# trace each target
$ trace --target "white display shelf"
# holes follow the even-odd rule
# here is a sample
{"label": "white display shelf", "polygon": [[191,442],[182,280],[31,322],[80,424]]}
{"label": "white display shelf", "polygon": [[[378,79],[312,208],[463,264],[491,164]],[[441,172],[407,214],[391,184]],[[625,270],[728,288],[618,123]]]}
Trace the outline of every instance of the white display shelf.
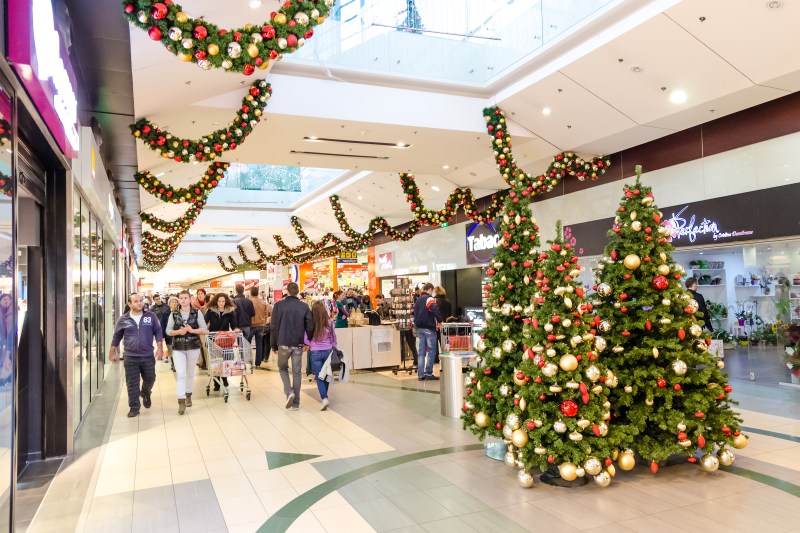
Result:
{"label": "white display shelf", "polygon": [[757,285],[743,285],[735,284],[737,285],[733,285],[737,288],[756,288],[756,289],[760,288],[760,285],[756,284]]}
{"label": "white display shelf", "polygon": [[695,268],[691,268],[689,269],[693,271],[704,272],[723,272],[726,270],[724,269],[703,269]]}
{"label": "white display shelf", "polygon": [[698,288],[709,288],[726,287],[726,285],[724,284],[708,284],[702,285],[698,284]]}

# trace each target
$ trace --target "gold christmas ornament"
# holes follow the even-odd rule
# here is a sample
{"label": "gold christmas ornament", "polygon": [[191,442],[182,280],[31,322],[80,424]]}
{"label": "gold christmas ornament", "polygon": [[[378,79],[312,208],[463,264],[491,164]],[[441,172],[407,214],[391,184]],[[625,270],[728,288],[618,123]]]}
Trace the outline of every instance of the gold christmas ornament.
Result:
{"label": "gold christmas ornament", "polygon": [[513,352],[516,346],[516,342],[510,339],[507,339],[503,341],[502,345],[502,349],[507,352],[509,353]]}
{"label": "gold christmas ornament", "polygon": [[542,369],[542,374],[547,377],[552,377],[556,374],[558,370],[557,366],[551,363],[547,363]]}
{"label": "gold christmas ornament", "polygon": [[724,466],[730,466],[735,460],[735,454],[727,449],[723,449],[719,451],[719,463]]}
{"label": "gold christmas ornament", "polygon": [[573,463],[566,462],[559,465],[558,467],[560,475],[564,480],[569,481],[574,481],[577,477],[576,467]]}
{"label": "gold christmas ornament", "polygon": [[626,268],[630,270],[634,270],[640,267],[641,263],[641,260],[638,255],[634,254],[629,254],[624,258],[623,263]]}
{"label": "gold christmas ornament", "polygon": [[513,433],[511,438],[512,442],[516,447],[521,448],[527,444],[529,439],[527,431],[522,429],[516,429]]}
{"label": "gold christmas ornament", "polygon": [[662,264],[658,266],[657,270],[659,274],[665,276],[669,274],[670,270],[669,266],[665,264]]}
{"label": "gold christmas ornament", "polygon": [[690,326],[689,330],[690,334],[696,337],[699,337],[702,333],[702,329],[700,325],[695,323]]}
{"label": "gold christmas ornament", "polygon": [[493,348],[492,353],[493,358],[498,359],[502,359],[503,356],[501,348],[497,347]]}
{"label": "gold christmas ornament", "polygon": [[502,384],[499,389],[501,396],[508,396],[510,393],[510,388],[508,384]]}
{"label": "gold christmas ornament", "polygon": [[519,372],[516,368],[514,371],[514,381],[515,385],[520,386],[520,387],[525,385],[526,383],[523,376],[523,378],[519,378],[516,376],[520,373]]}
{"label": "gold christmas ornament", "polygon": [[688,368],[686,363],[681,360],[677,360],[672,363],[672,368],[676,375],[682,376],[686,373]]}
{"label": "gold christmas ornament", "polygon": [[671,300],[669,299],[663,299],[662,301],[662,305],[669,307],[671,304]]}
{"label": "gold christmas ornament", "polygon": [[702,469],[707,472],[715,472],[719,467],[719,459],[714,455],[710,454],[706,454],[701,458],[700,463]]}
{"label": "gold christmas ornament", "polygon": [[637,220],[638,221],[633,221],[631,224],[631,228],[635,231],[641,231],[642,227],[642,223],[641,222]]}
{"label": "gold christmas ornament", "polygon": [[559,420],[553,423],[553,430],[558,433],[562,433],[566,432],[567,428],[566,424],[563,421]]}
{"label": "gold christmas ornament", "polygon": [[530,472],[524,470],[520,470],[517,475],[517,481],[520,487],[525,488],[529,488],[534,484],[534,479]]}
{"label": "gold christmas ornament", "polygon": [[624,451],[619,457],[617,461],[618,466],[624,471],[628,471],[632,470],[635,466],[636,461],[633,453],[629,451]]}
{"label": "gold christmas ornament", "polygon": [[594,365],[590,365],[592,366],[588,367],[585,373],[586,377],[592,381],[592,382],[596,382],[599,378],[601,374],[599,369]]}
{"label": "gold christmas ornament", "polygon": [[595,483],[600,487],[604,488],[609,486],[611,481],[611,477],[608,472],[602,472],[592,477]]}
{"label": "gold christmas ornament", "polygon": [[565,354],[560,358],[559,365],[563,371],[574,371],[578,367],[578,363],[577,359],[574,355],[570,354]]}
{"label": "gold christmas ornament", "polygon": [[746,447],[748,443],[748,439],[742,434],[733,437],[733,444],[734,448],[738,449],[742,449]]}
{"label": "gold christmas ornament", "polygon": [[594,457],[588,457],[584,463],[584,468],[586,473],[592,476],[598,475],[602,470],[602,464],[598,458]]}
{"label": "gold christmas ornament", "polygon": [[511,467],[515,467],[516,465],[516,458],[514,453],[510,451],[504,455],[504,462],[507,466]]}
{"label": "gold christmas ornament", "polygon": [[505,425],[502,429],[502,433],[505,440],[511,440],[514,429],[513,429],[507,425]]}
{"label": "gold christmas ornament", "polygon": [[480,412],[475,414],[475,421],[476,425],[480,427],[484,427],[488,426],[489,420],[488,416],[484,413]]}
{"label": "gold christmas ornament", "polygon": [[514,430],[519,429],[520,425],[520,421],[519,417],[516,413],[512,413],[507,416],[506,420],[506,424]]}

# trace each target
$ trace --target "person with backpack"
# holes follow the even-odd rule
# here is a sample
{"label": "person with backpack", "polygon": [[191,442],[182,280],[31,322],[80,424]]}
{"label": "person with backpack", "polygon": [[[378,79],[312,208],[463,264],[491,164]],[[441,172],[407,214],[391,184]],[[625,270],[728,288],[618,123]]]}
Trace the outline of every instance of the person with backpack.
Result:
{"label": "person with backpack", "polygon": [[168,336],[172,338],[172,351],[176,374],[176,384],[178,404],[178,414],[183,415],[187,406],[192,407],[192,392],[196,365],[201,351],[201,340],[199,335],[209,333],[204,318],[192,305],[191,295],[188,289],[180,292],[178,297],[179,307],[171,312],[168,318],[166,330]]}
{"label": "person with backpack", "polygon": [[431,283],[426,283],[414,304],[414,324],[417,330],[419,339],[418,364],[418,380],[438,380],[439,378],[432,373],[437,353],[437,325],[443,321],[441,313],[435,299],[430,294],[434,287]]}

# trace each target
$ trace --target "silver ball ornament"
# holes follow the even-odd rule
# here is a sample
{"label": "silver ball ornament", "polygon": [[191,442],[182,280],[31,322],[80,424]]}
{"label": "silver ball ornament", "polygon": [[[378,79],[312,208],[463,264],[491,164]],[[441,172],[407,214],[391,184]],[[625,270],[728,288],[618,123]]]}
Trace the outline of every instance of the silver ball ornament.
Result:
{"label": "silver ball ornament", "polygon": [[584,463],[584,469],[586,473],[592,476],[598,475],[602,470],[602,464],[598,458],[594,457],[588,457]]}
{"label": "silver ball ornament", "polygon": [[672,369],[676,375],[684,375],[687,371],[688,368],[686,363],[681,360],[677,360],[672,363]]}
{"label": "silver ball ornament", "polygon": [[605,283],[602,283],[598,285],[597,289],[597,293],[604,297],[610,296],[612,292],[612,290],[611,286]]}
{"label": "silver ball ornament", "polygon": [[715,472],[719,467],[720,462],[717,456],[711,454],[707,454],[702,457],[700,461],[700,465],[703,470],[707,472]]}
{"label": "silver ball ornament", "polygon": [[534,479],[530,472],[524,470],[520,470],[517,475],[517,481],[520,487],[525,488],[529,488],[534,484]]}
{"label": "silver ball ornament", "polygon": [[519,417],[516,413],[512,413],[507,416],[506,421],[506,425],[510,427],[514,430],[519,429],[520,425],[520,421]]}
{"label": "silver ball ornament", "polygon": [[608,472],[604,471],[592,477],[596,485],[604,488],[609,486],[611,481],[611,477]]}
{"label": "silver ball ornament", "polygon": [[227,47],[227,55],[232,58],[239,58],[241,55],[242,49],[240,44],[236,42],[230,42]]}
{"label": "silver ball ornament", "polygon": [[516,465],[516,458],[514,452],[513,452],[508,451],[504,456],[504,462],[507,466],[511,467],[515,467]]}
{"label": "silver ball ornament", "polygon": [[719,463],[724,466],[730,466],[735,460],[735,454],[728,449],[724,449],[719,451]]}

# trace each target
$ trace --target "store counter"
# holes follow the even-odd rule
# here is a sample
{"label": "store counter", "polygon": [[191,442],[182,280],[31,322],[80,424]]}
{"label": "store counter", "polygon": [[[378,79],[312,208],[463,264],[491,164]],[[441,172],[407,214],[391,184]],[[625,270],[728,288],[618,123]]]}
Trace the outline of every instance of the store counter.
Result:
{"label": "store counter", "polygon": [[383,325],[379,326],[366,326],[343,328],[336,328],[337,346],[344,354],[345,364],[348,364],[350,369],[370,369],[396,366],[400,364],[400,333],[393,325]]}

